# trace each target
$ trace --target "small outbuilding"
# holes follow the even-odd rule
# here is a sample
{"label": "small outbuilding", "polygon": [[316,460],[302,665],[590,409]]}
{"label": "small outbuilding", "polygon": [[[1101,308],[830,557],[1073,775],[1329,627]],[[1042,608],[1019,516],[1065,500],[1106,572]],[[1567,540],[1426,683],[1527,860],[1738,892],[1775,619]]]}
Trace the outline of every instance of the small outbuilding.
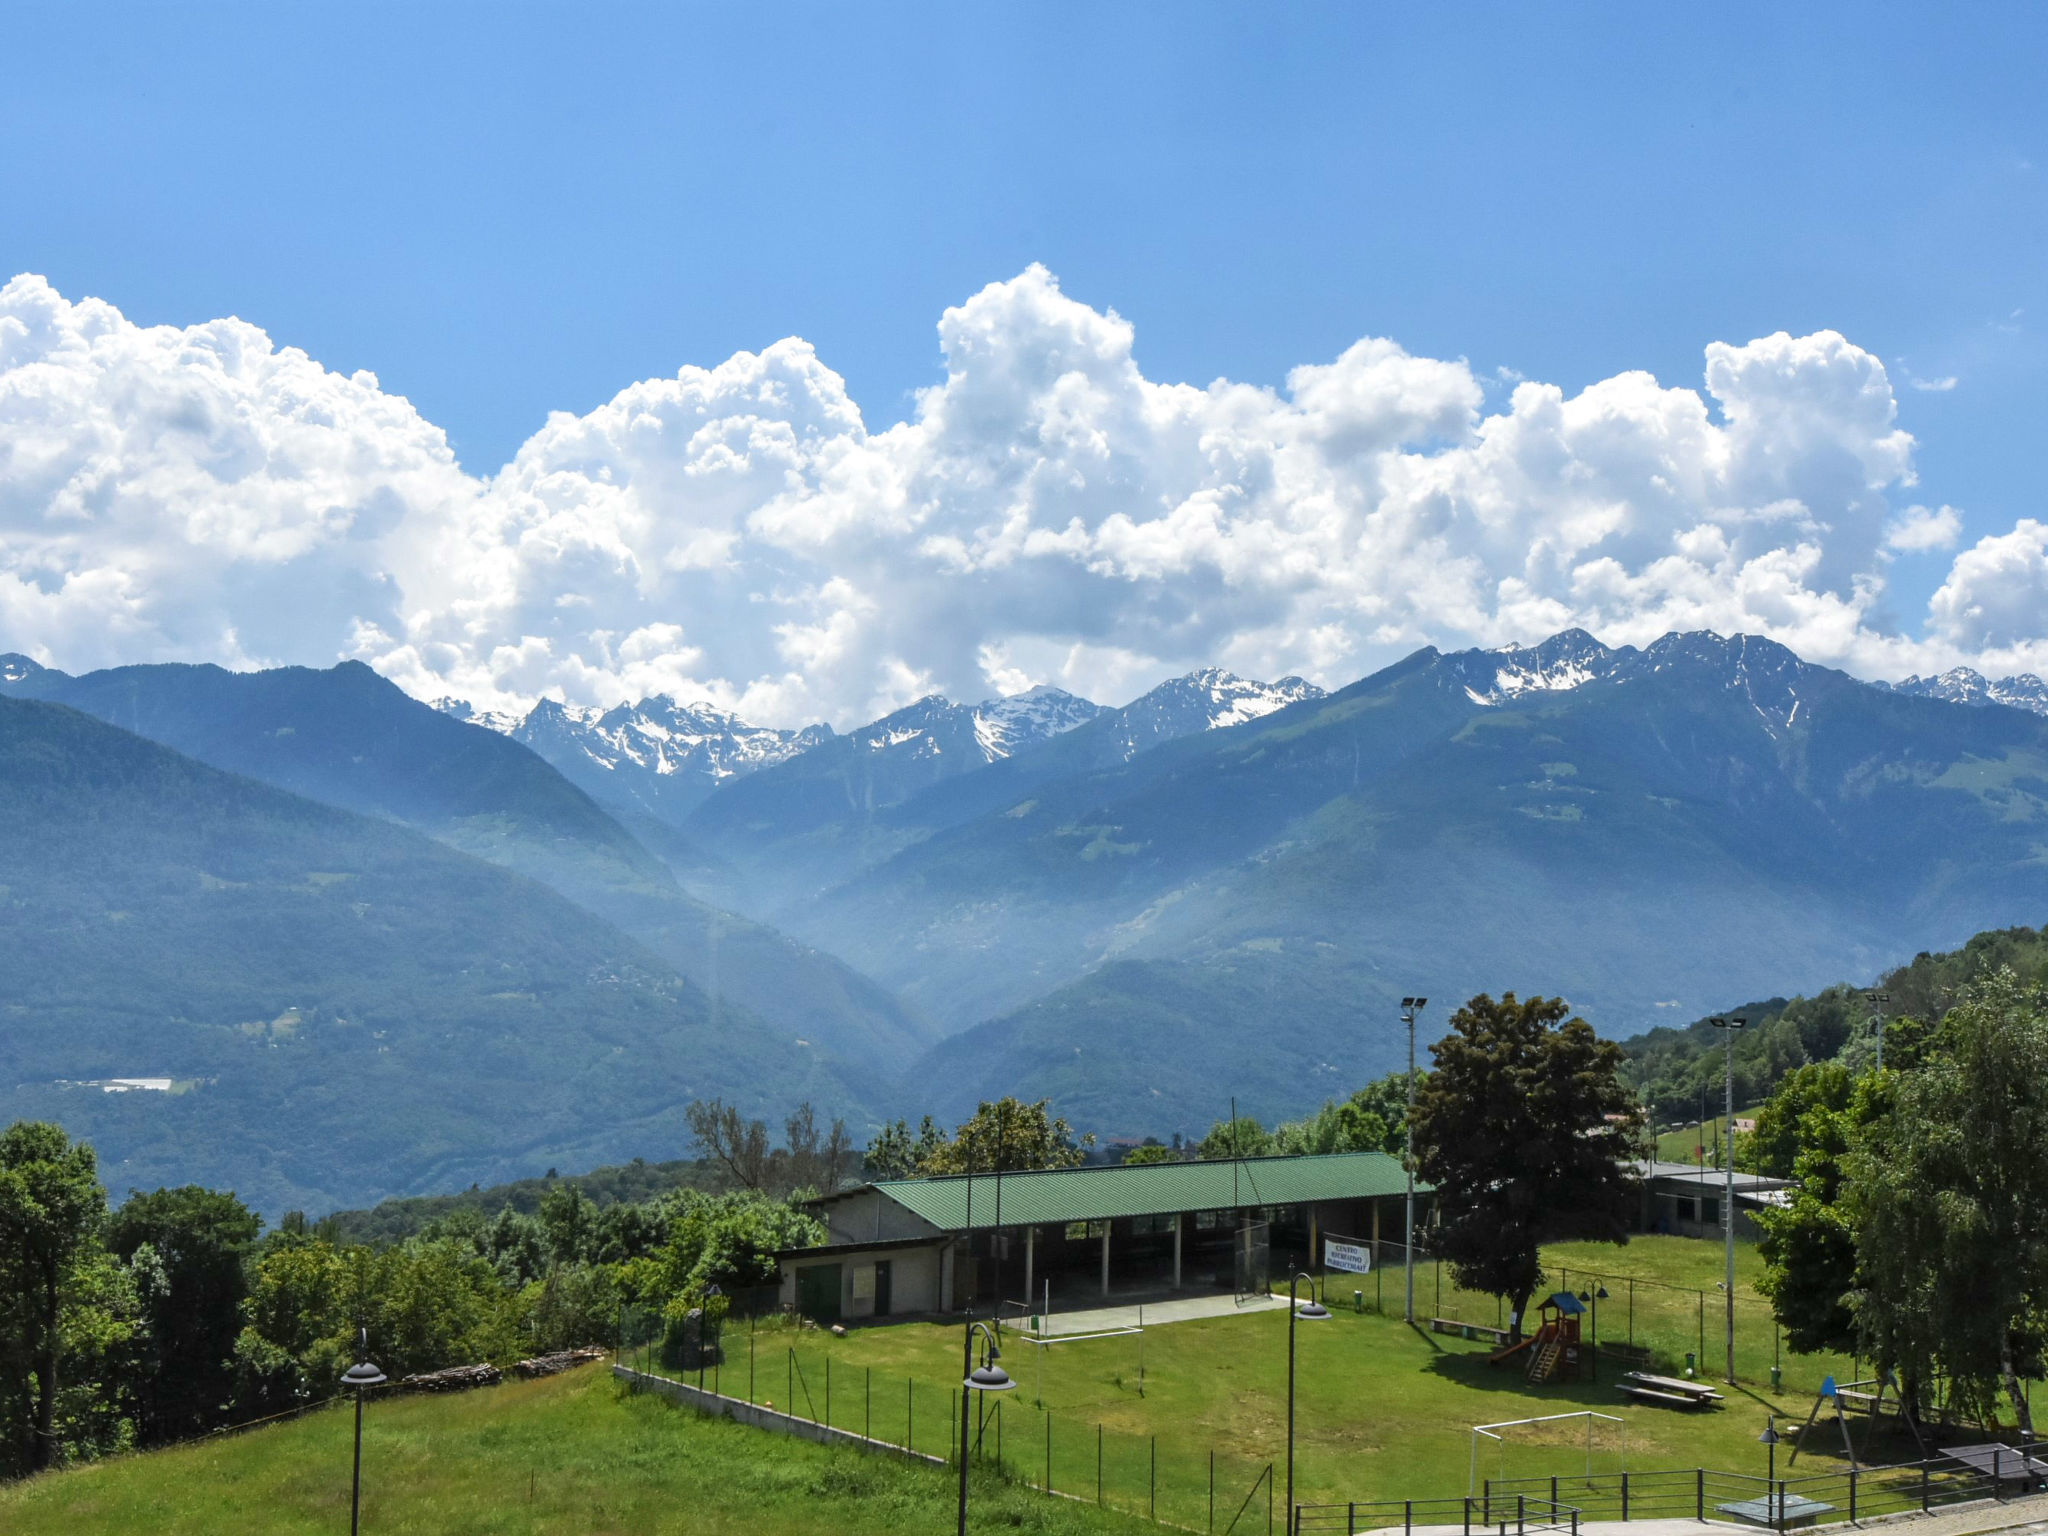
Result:
{"label": "small outbuilding", "polygon": [[[1100,1305],[1109,1298],[1224,1290],[1300,1268],[1314,1268],[1327,1236],[1399,1259],[1406,1175],[1399,1160],[1377,1152],[1108,1166],[877,1182],[823,1197],[813,1208],[829,1228],[825,1245],[778,1253],[782,1303],[822,1322],[991,1308],[1000,1300],[1024,1310]],[[1428,1187],[1418,1180],[1418,1223],[1426,1219]]]}
{"label": "small outbuilding", "polygon": [[[1720,1240],[1723,1235],[1723,1205],[1726,1199],[1728,1175],[1723,1169],[1678,1162],[1645,1161],[1638,1164],[1643,1190],[1637,1230]],[[1735,1231],[1738,1238],[1754,1241],[1761,1234],[1751,1214],[1758,1209],[1784,1205],[1794,1181],[1737,1171],[1733,1176],[1735,1200]]]}

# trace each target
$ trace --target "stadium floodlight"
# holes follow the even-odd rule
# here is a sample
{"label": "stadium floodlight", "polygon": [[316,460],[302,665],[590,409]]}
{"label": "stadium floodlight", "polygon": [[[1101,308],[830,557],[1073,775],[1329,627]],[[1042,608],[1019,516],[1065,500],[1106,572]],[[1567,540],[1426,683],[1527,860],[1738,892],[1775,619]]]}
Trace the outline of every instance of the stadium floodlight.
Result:
{"label": "stadium floodlight", "polygon": [[351,1512],[351,1536],[357,1536],[359,1525],[363,1407],[366,1390],[386,1383],[387,1378],[379,1368],[368,1360],[367,1331],[365,1326],[359,1330],[358,1360],[342,1374],[341,1383],[355,1390],[354,1462],[353,1466]]}
{"label": "stadium floodlight", "polygon": [[1734,1116],[1733,1083],[1733,1052],[1736,1035],[1749,1023],[1745,1017],[1713,1018],[1712,1025],[1724,1031],[1726,1046],[1726,1086],[1724,1146],[1724,1195],[1722,1218],[1724,1228],[1726,1311],[1726,1381],[1732,1386],[1735,1381],[1735,1260],[1734,1237],[1735,1205],[1733,1155]]}
{"label": "stadium floodlight", "polygon": [[1416,1095],[1415,1056],[1415,1029],[1417,1012],[1427,1004],[1426,996],[1403,997],[1401,1017],[1408,1029],[1408,1057],[1407,1090],[1408,1126],[1404,1134],[1404,1161],[1406,1173],[1404,1271],[1405,1283],[1404,1320],[1412,1326],[1415,1320],[1414,1301],[1415,1214],[1414,1189],[1413,1115]]}

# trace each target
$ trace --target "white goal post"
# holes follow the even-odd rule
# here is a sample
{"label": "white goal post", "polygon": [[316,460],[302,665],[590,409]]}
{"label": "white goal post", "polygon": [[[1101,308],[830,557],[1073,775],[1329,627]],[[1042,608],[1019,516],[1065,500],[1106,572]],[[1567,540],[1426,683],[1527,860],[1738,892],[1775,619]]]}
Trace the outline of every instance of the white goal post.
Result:
{"label": "white goal post", "polygon": [[1509,1440],[1506,1432],[1537,1425],[1562,1424],[1568,1421],[1583,1420],[1585,1427],[1585,1476],[1589,1482],[1593,1477],[1594,1440],[1596,1421],[1616,1425],[1619,1435],[1620,1467],[1626,1468],[1626,1421],[1620,1417],[1588,1410],[1526,1418],[1472,1427],[1470,1462],[1468,1474],[1468,1495],[1476,1495],[1479,1489],[1479,1453],[1482,1439],[1494,1442],[1496,1446],[1505,1447]]}

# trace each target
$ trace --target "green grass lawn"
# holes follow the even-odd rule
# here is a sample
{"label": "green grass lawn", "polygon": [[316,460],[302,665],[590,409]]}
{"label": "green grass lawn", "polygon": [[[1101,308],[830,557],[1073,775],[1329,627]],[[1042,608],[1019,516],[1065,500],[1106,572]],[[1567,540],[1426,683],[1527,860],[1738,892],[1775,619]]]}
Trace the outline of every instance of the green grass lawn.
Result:
{"label": "green grass lawn", "polygon": [[[1727,1116],[1717,1111],[1710,1114],[1703,1124],[1689,1124],[1678,1129],[1660,1132],[1657,1137],[1657,1157],[1661,1160],[1688,1163],[1700,1163],[1703,1154],[1706,1167],[1719,1166],[1716,1148],[1723,1146]],[[1761,1110],[1761,1105],[1737,1108],[1736,1119],[1754,1119]]]}
{"label": "green grass lawn", "polygon": [[[1806,1416],[1825,1361],[1799,1361],[1781,1393],[1769,1388],[1769,1311],[1749,1295],[1759,1263],[1752,1248],[1739,1248],[1740,1374],[1748,1378],[1719,1410],[1698,1416],[1627,1403],[1610,1380],[1529,1387],[1518,1370],[1490,1367],[1485,1346],[1408,1328],[1398,1319],[1398,1269],[1385,1279],[1390,1316],[1371,1311],[1372,1283],[1332,1278],[1333,1321],[1299,1325],[1297,1482],[1305,1499],[1336,1501],[1456,1496],[1466,1492],[1474,1425],[1591,1408],[1624,1421],[1628,1467],[1761,1470],[1765,1414]],[[1234,1504],[1284,1448],[1287,1320],[1281,1311],[1157,1326],[1144,1335],[1143,1394],[1137,1340],[1128,1337],[1041,1347],[1013,1338],[1003,1360],[1020,1385],[1001,1400],[1003,1460],[1032,1484],[1044,1480],[1050,1419],[1053,1487],[1095,1496],[1099,1431],[1104,1495],[1113,1503],[1182,1523],[1205,1525],[1210,1453],[1216,1454],[1218,1501]],[[919,1448],[949,1454],[962,1339],[959,1326],[909,1323],[853,1329],[843,1340],[820,1330],[764,1326],[751,1335],[753,1398],[900,1443],[908,1426]],[[1636,1277],[1635,1336],[1664,1351],[1697,1350],[1700,1282],[1711,1286],[1723,1260],[1719,1244],[1652,1236],[1626,1246],[1562,1245],[1546,1253],[1552,1277],[1576,1289],[1606,1285],[1601,1333],[1617,1339],[1628,1330],[1626,1275]],[[1481,1477],[1561,1474],[1585,1470],[1584,1424],[1526,1433],[1514,1447],[1482,1457]],[[716,1383],[733,1396],[748,1396],[749,1331],[735,1324]],[[1723,1336],[1720,1292],[1708,1290],[1708,1377],[1719,1378]],[[1445,1297],[1445,1314],[1492,1324],[1493,1300]],[[1621,1429],[1601,1426],[1595,1471],[1619,1470]],[[1418,1272],[1418,1311],[1432,1310],[1432,1273]],[[1363,1288],[1369,1309],[1361,1316],[1349,1307],[1351,1289]],[[980,1433],[984,1452],[994,1451],[994,1423]]]}
{"label": "green grass lawn", "polygon": [[[445,1397],[414,1397],[371,1403],[366,1417],[364,1531],[381,1536],[578,1536],[787,1532],[866,1536],[951,1529],[957,1484],[949,1472],[769,1434],[624,1393],[601,1366],[568,1375]],[[333,1409],[267,1428],[42,1476],[0,1491],[0,1527],[13,1536],[260,1533],[333,1533],[347,1529],[352,1415]],[[1134,1520],[983,1479],[974,1488],[974,1526],[1064,1536],[1113,1536],[1138,1530]]]}

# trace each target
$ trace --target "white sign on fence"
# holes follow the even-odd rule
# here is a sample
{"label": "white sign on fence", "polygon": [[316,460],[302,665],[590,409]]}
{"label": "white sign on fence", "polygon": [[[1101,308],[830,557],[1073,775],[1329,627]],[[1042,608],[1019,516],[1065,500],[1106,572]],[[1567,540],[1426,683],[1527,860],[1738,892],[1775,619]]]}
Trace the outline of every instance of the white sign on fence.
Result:
{"label": "white sign on fence", "polygon": [[1365,1245],[1325,1238],[1324,1265],[1330,1269],[1359,1274],[1369,1273],[1371,1267],[1370,1252]]}

